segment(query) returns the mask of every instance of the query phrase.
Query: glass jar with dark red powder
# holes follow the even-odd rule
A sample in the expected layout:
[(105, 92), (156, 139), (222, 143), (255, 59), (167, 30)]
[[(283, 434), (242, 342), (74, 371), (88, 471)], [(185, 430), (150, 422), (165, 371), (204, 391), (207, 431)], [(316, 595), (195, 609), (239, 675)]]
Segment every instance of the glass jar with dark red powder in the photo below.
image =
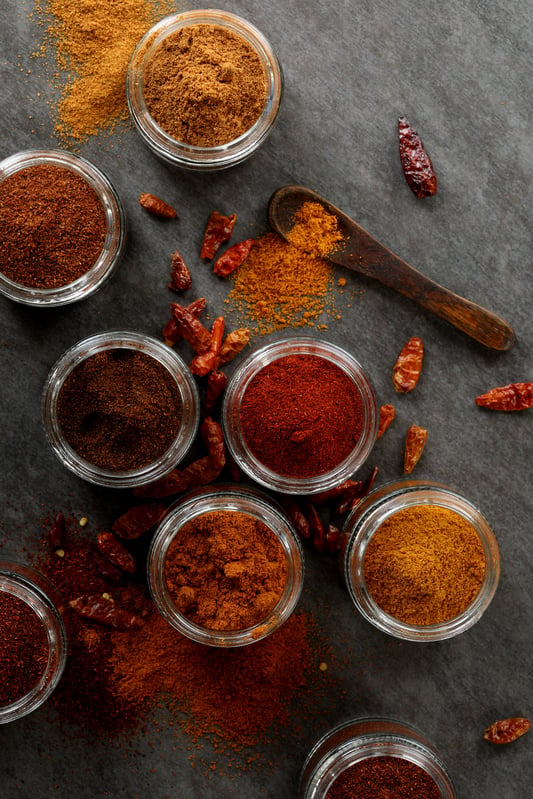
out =
[(392, 719), (380, 718), (361, 718), (348, 721), (333, 728), (318, 741), (309, 754), (303, 767), (300, 780), (299, 799), (374, 799), (378, 796), (386, 796), (392, 799), (457, 799), (454, 786), (440, 755), (423, 734), (410, 725)]
[(59, 682), (65, 666), (67, 655), (67, 637), (61, 614), (61, 600), (54, 587), (40, 575), (20, 564), (0, 560), (0, 659), (1, 669), (0, 692), (0, 724), (13, 721), (35, 710), (47, 700)]
[(49, 373), (43, 392), (43, 420), (48, 439), (59, 460), (79, 477), (100, 485), (119, 488), (131, 488), (152, 482), (168, 474), (185, 456), (194, 440), (199, 422), (199, 396), (193, 377), (183, 359), (168, 346), (157, 340), (139, 333), (124, 331), (112, 331), (92, 336), (79, 342), (61, 356)]
[(0, 162), (0, 292), (9, 298), (24, 304), (46, 307), (63, 305), (86, 298), (99, 289), (115, 270), (123, 253), (126, 235), (126, 218), (119, 196), (107, 177), (94, 165), (82, 157), (60, 150), (30, 150), (13, 155)]
[(373, 389), (362, 367), (350, 353), (333, 344), (308, 337), (297, 337), (266, 345), (249, 356), (234, 373), (226, 390), (222, 413), (222, 419), (228, 446), (235, 460), (248, 476), (270, 489), (290, 494), (312, 494), (331, 488), (349, 477), (365, 462), (375, 442), (378, 423), (378, 409)]

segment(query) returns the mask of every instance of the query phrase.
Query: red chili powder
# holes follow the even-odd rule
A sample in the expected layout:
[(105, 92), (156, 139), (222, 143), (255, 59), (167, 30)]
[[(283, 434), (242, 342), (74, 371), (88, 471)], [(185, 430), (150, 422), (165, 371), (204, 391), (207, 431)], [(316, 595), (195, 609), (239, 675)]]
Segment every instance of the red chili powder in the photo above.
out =
[(393, 799), (441, 799), (441, 794), (436, 784), (426, 771), (417, 765), (402, 758), (390, 756), (379, 756), (365, 759), (346, 769), (341, 773), (327, 793), (326, 799)]
[(2, 676), (0, 683), (0, 708), (9, 705), (21, 698), (31, 691), (39, 681), (47, 665), (49, 652), (46, 632), (42, 622), (32, 608), (20, 598), (6, 591), (0, 590), (0, 657)]
[(72, 283), (94, 266), (103, 248), (106, 232), (105, 213), (97, 194), (84, 178), (69, 169), (49, 164), (42, 164), (21, 169), (0, 183), (0, 261), (2, 273), (14, 282), (37, 289), (53, 289)]
[(341, 368), (320, 356), (299, 354), (279, 358), (259, 371), (251, 380), (241, 401), (240, 418), (244, 440), (257, 459), (277, 474), (300, 478), (316, 476), (327, 472), (339, 465), (352, 451), (361, 433), (363, 420), (362, 400), (358, 390), (350, 378)]

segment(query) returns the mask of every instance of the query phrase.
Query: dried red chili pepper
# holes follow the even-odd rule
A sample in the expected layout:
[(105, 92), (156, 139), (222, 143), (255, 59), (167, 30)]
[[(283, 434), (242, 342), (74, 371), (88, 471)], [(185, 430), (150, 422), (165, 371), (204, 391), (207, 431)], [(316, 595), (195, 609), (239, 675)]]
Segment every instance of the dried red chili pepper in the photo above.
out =
[(120, 542), (112, 532), (102, 532), (97, 535), (96, 542), (99, 552), (113, 564), (123, 571), (129, 573), (134, 573), (136, 570), (136, 563), (133, 557)]
[(150, 503), (137, 506), (131, 508), (114, 521), (112, 527), (115, 534), (124, 539), (131, 540), (138, 538), (161, 520), (166, 512), (166, 507), (161, 503)]
[(226, 450), (226, 469), (228, 470), (229, 476), (232, 481), (236, 483), (240, 482), (241, 478), (241, 473), (238, 465), (234, 458), (229, 450)]
[(384, 433), (395, 417), (395, 407), (391, 404), (385, 404), (380, 407), (380, 413), (378, 430), (377, 434), (376, 439), (379, 439)]
[(411, 337), (403, 347), (393, 368), (392, 380), (395, 390), (400, 393), (406, 393), (414, 389), (417, 384), (422, 368), (424, 350), (422, 340), (418, 337)]
[(339, 516), (342, 515), (352, 508), (361, 498), (363, 489), (363, 485), (362, 481), (357, 481), (357, 483), (349, 490), (342, 495), (335, 509), (334, 514)]
[(350, 511), (365, 497), (369, 494), (372, 489), (377, 475), (379, 470), (377, 466), (375, 466), (367, 479), (362, 486), (359, 495), (353, 498), (346, 510)]
[(178, 324), (182, 336), (198, 355), (204, 353), (209, 349), (211, 342), (211, 334), (194, 314), (187, 308), (176, 303), (171, 303), (171, 314)]
[(195, 356), (191, 361), (190, 368), (191, 372), (199, 376), (205, 376), (215, 367), (216, 359), (221, 347), (225, 324), (224, 317), (220, 316), (215, 319), (211, 331), (211, 340), (209, 348), (204, 352)]
[(212, 415), (218, 401), (227, 383), (227, 378), (226, 374), (214, 368), (207, 376), (206, 387), (203, 402), (201, 409), (201, 418)]
[(523, 735), (531, 729), (531, 723), (528, 718), (520, 717), (506, 719), (497, 721), (487, 727), (484, 732), (484, 739), (496, 744), (506, 744), (514, 741)]
[(171, 269), (170, 276), (171, 280), (168, 284), (168, 288), (172, 289), (178, 293), (182, 293), (190, 289), (192, 285), (192, 279), (190, 271), (178, 250), (171, 254)]
[(215, 369), (221, 365), (230, 361), (248, 344), (250, 337), (250, 328), (239, 328), (227, 334), (222, 344), (215, 363)]
[(171, 206), (161, 199), (149, 193), (141, 193), (139, 197), (139, 202), (142, 207), (154, 216), (165, 219), (172, 219), (177, 217), (177, 211)]
[[(181, 326), (177, 320), (173, 317), (165, 324), (162, 331), (165, 342), (171, 347), (183, 338)], [(206, 298), (200, 297), (189, 304), (186, 308), (191, 314), (197, 318), (199, 318), (206, 306)]]
[(215, 211), (211, 213), (207, 223), (200, 254), (201, 258), (212, 259), (222, 244), (230, 239), (236, 220), (236, 214), (225, 216)]
[(235, 244), (229, 248), (220, 256), (216, 260), (213, 268), (214, 274), (220, 277), (227, 277), (232, 273), (242, 264), (249, 254), (255, 242), (255, 239), (248, 239)]
[(218, 478), (223, 468), (214, 463), (209, 455), (197, 459), (183, 470), (189, 481), (189, 487), (194, 488), (209, 484)]
[(425, 149), (421, 139), (417, 132), (403, 115), (398, 118), (399, 147), (400, 159), (405, 178), (413, 193), (419, 198), (435, 195), (437, 190), (437, 180), (430, 157)]
[(309, 501), (306, 506), (306, 513), (309, 523), (311, 543), (317, 552), (322, 553), (326, 548), (325, 532), (323, 523), (314, 505)]
[(219, 424), (210, 417), (206, 417), (202, 422), (200, 426), (200, 432), (213, 466), (221, 470), (225, 464), (225, 446), (223, 432)]
[(121, 631), (127, 630), (140, 627), (144, 624), (143, 620), (127, 610), (117, 607), (113, 600), (107, 598), (101, 595), (91, 594), (93, 595), (83, 595), (69, 602), (70, 607), (79, 615)]
[(63, 514), (59, 512), (47, 534), (48, 545), (53, 552), (64, 548), (66, 540), (66, 533), (65, 520)]
[(186, 491), (189, 487), (189, 479), (184, 473), (178, 469), (173, 469), (168, 475), (152, 483), (146, 485), (135, 487), (132, 492), (136, 496), (142, 498), (151, 498), (156, 499), (174, 495)]
[(523, 410), (533, 407), (533, 382), (519, 382), (500, 387), (495, 387), (484, 394), (475, 398), (476, 404), (493, 410), (510, 411)]
[(340, 484), (330, 489), (313, 495), (313, 502), (318, 505), (338, 499), (345, 498), (347, 494), (349, 495), (354, 491), (360, 489), (362, 485), (361, 481), (346, 480)]
[(326, 551), (333, 554), (339, 549), (340, 543), (341, 533), (339, 529), (335, 524), (329, 523), (326, 529), (325, 534), (325, 545)]
[(412, 425), (407, 432), (404, 455), (404, 474), (410, 474), (419, 460), (425, 446), (428, 434), (427, 430), (416, 425)]
[(288, 495), (281, 498), (281, 503), (295, 527), (297, 532), (302, 538), (306, 539), (310, 538), (311, 533), (309, 521), (296, 500)]
[(98, 569), (104, 577), (113, 581), (118, 583), (121, 579), (124, 573), (113, 564), (108, 558), (103, 556), (99, 551), (94, 551), (94, 561)]

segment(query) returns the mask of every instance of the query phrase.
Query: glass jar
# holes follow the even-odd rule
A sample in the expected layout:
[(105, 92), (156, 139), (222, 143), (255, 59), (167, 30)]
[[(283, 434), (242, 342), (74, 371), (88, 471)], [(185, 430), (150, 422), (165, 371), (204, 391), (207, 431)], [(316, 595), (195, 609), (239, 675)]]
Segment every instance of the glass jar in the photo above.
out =
[[(5, 593), (19, 603), (23, 603), (30, 613), (35, 614), (42, 627), (46, 641), (47, 657), (38, 680), (28, 692), (9, 704), (0, 707), (0, 724), (11, 722), (28, 714), (40, 707), (50, 696), (56, 687), (62, 675), (67, 660), (67, 636), (61, 614), (62, 602), (54, 586), (41, 575), (21, 564), (0, 560), (0, 593)], [(26, 630), (21, 629), (21, 636), (26, 635)]]
[(30, 150), (13, 155), (0, 162), (0, 183), (21, 170), (36, 166), (47, 165), (69, 170), (85, 180), (96, 193), (105, 215), (105, 239), (101, 252), (93, 266), (86, 272), (71, 283), (55, 288), (35, 288), (15, 282), (0, 272), (0, 292), (10, 299), (24, 304), (44, 307), (59, 306), (75, 302), (89, 296), (99, 289), (115, 270), (122, 256), (126, 238), (126, 219), (122, 204), (116, 191), (106, 176), (90, 162), (79, 156), (60, 150)]
[[(283, 82), (281, 67), (272, 48), (261, 32), (251, 24), (235, 14), (221, 10), (199, 9), (170, 15), (152, 27), (139, 42), (132, 56), (128, 69), (126, 85), (128, 107), (132, 119), (143, 141), (159, 157), (165, 161), (185, 169), (206, 171), (227, 168), (242, 162), (254, 154), (270, 134), (276, 120), (281, 102)], [(263, 109), (255, 123), (240, 136), (226, 143), (208, 147), (187, 144), (172, 137), (160, 127), (149, 113), (144, 94), (144, 83), (147, 69), (157, 49), (171, 36), (182, 29), (192, 25), (214, 25), (240, 37), (257, 53), (264, 71), (266, 86), (266, 95)]]
[[(258, 483), (272, 490), (288, 494), (310, 495), (332, 488), (351, 476), (367, 459), (375, 442), (379, 419), (379, 414), (373, 389), (368, 378), (359, 363), (348, 352), (333, 344), (308, 337), (299, 337), (291, 339), (285, 339), (267, 345), (251, 354), (236, 370), (230, 379), (225, 392), (222, 410), (222, 420), (227, 444), (235, 460), (245, 473)], [(361, 432), (352, 450), (347, 457), (327, 472), (313, 476), (301, 477), (276, 473), (258, 459), (252, 451), (243, 434), (240, 409), (245, 393), (252, 379), (263, 369), (280, 359), (295, 355), (316, 356), (336, 366), (348, 376), (361, 400), (362, 422)], [(339, 430), (339, 436), (343, 436), (343, 430)]]
[[(49, 372), (43, 391), (42, 414), (46, 434), (52, 449), (63, 465), (80, 477), (92, 483), (113, 488), (132, 488), (153, 482), (165, 476), (185, 457), (195, 438), (199, 423), (199, 397), (196, 385), (189, 369), (181, 357), (168, 346), (151, 337), (138, 333), (118, 330), (97, 334), (80, 341), (63, 354)], [(71, 372), (85, 360), (98, 353), (116, 349), (124, 349), (150, 356), (165, 368), (176, 384), (182, 406), (180, 424), (175, 438), (169, 448), (154, 461), (144, 466), (122, 471), (114, 471), (102, 468), (86, 460), (77, 453), (67, 441), (58, 419), (58, 403), (62, 388)]]
[(335, 727), (319, 740), (308, 755), (301, 773), (299, 793), (300, 799), (326, 799), (328, 792), (340, 774), (349, 768), (369, 758), (382, 757), (393, 757), (408, 761), (422, 769), (433, 781), (442, 799), (456, 799), (456, 793), (450, 777), (437, 751), (426, 739), (424, 735), (410, 725), (392, 719), (380, 718), (361, 718), (348, 721)]
[[(239, 647), (261, 640), (279, 628), (290, 616), (298, 603), (303, 587), (304, 568), (302, 547), (294, 527), (281, 507), (263, 493), (254, 488), (230, 484), (222, 484), (215, 487), (204, 488), (192, 492), (172, 506), (156, 531), (150, 549), (147, 568), (149, 585), (153, 600), (162, 616), (179, 632), (196, 642), (219, 647)], [(177, 609), (168, 588), (165, 573), (165, 564), (170, 545), (185, 524), (207, 513), (228, 511), (244, 514), (266, 525), (278, 540), (286, 557), (287, 575), (281, 597), (267, 616), (248, 628), (235, 630), (212, 630), (194, 623)]]
[[(379, 629), (397, 638), (421, 642), (443, 640), (458, 635), (471, 627), (479, 620), (490, 604), (498, 584), (500, 572), (500, 560), (498, 544), (491, 528), (478, 509), (466, 499), (447, 486), (436, 483), (405, 479), (389, 484), (375, 490), (356, 506), (346, 520), (341, 537), (341, 560), (344, 577), (349, 593), (356, 607), (366, 619)], [(464, 611), (446, 621), (427, 625), (417, 625), (404, 622), (386, 613), (376, 602), (370, 593), (365, 582), (364, 563), (366, 549), (372, 537), (384, 522), (399, 511), (418, 506), (437, 506), (457, 513), (467, 521), (478, 536), (484, 558), (484, 573), (478, 593)]]

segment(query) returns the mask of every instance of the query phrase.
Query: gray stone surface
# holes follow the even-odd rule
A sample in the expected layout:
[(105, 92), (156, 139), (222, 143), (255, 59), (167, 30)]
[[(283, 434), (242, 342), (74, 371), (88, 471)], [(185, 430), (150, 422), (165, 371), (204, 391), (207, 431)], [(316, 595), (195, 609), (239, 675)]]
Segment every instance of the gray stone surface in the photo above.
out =
[[(167, 269), (169, 253), (177, 247), (198, 268), (195, 291), (207, 296), (212, 314), (226, 313), (226, 289), (197, 258), (205, 221), (212, 208), (239, 214), (235, 240), (267, 231), (266, 204), (272, 190), (289, 182), (311, 186), (344, 210), (390, 248), (430, 277), (510, 320), (518, 341), (509, 353), (492, 353), (390, 290), (346, 272), (347, 287), (337, 298), (340, 320), (327, 319), (324, 337), (350, 348), (367, 370), (380, 402), (396, 402), (399, 416), (372, 454), (381, 483), (401, 476), (401, 454), (406, 428), (414, 422), (429, 428), (429, 441), (414, 476), (451, 485), (480, 507), (498, 536), (502, 559), (501, 583), (489, 610), (472, 630), (447, 642), (425, 645), (401, 643), (375, 630), (353, 611), (334, 562), (307, 550), (307, 575), (302, 607), (315, 615), (342, 661), (336, 670), (338, 698), (324, 714), (321, 731), (352, 715), (383, 714), (417, 724), (438, 747), (464, 799), (523, 799), (533, 794), (532, 733), (510, 747), (492, 747), (482, 740), (484, 726), (502, 716), (533, 715), (532, 676), (531, 522), (533, 515), (531, 466), (533, 410), (518, 414), (492, 414), (476, 408), (473, 397), (490, 387), (533, 378), (533, 351), (531, 241), (532, 132), (531, 53), (533, 8), (530, 1), (430, 0), (422, 4), (401, 0), (259, 2), (244, 0), (225, 6), (256, 23), (275, 47), (286, 75), (283, 108), (273, 136), (252, 160), (228, 172), (203, 176), (174, 171), (150, 154), (129, 125), (88, 140), (79, 151), (102, 169), (116, 186), (126, 207), (130, 230), (127, 252), (116, 277), (97, 295), (73, 307), (38, 312), (0, 298), (2, 322), (0, 355), (2, 411), (0, 521), (4, 555), (37, 545), (43, 509), (69, 507), (90, 518), (95, 530), (108, 525), (125, 503), (124, 497), (84, 484), (62, 468), (47, 446), (40, 421), (40, 389), (53, 362), (69, 345), (93, 332), (121, 326), (158, 336), (168, 311)], [(170, 725), (152, 741), (149, 731), (126, 750), (104, 738), (85, 748), (40, 712), (0, 730), (0, 796), (29, 797), (227, 797), (288, 799), (295, 796), (299, 770), (317, 734), (303, 726), (300, 735), (274, 754), (274, 765), (237, 774), (206, 774), (188, 764), (188, 740)], [(30, 57), (43, 37), (29, 1), (3, 0), (0, 10), (0, 158), (28, 148), (59, 146), (53, 134), (53, 103), (58, 93), (40, 61)], [(439, 175), (439, 192), (433, 200), (417, 201), (404, 181), (397, 152), (396, 119), (402, 113), (418, 128)], [(411, 335), (421, 335), (426, 345), (424, 372), (415, 393), (395, 398), (389, 375), (401, 345)], [(148, 218), (136, 203), (139, 191), (152, 191), (174, 203), (181, 213), (173, 227)]]

